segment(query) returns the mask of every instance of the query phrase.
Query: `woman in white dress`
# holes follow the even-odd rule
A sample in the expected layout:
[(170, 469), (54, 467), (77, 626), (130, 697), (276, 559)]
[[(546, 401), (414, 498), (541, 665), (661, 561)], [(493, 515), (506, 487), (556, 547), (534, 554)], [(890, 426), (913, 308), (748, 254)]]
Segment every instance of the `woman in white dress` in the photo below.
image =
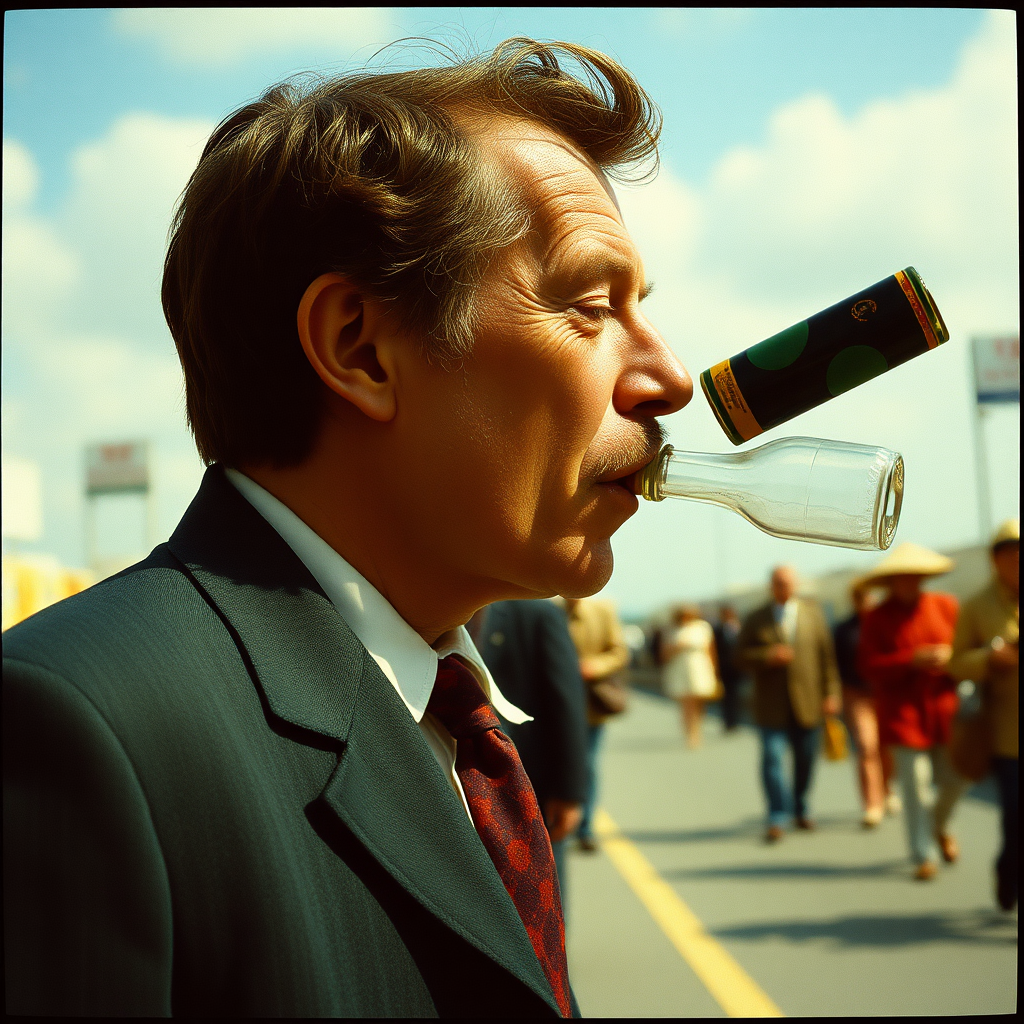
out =
[(710, 624), (702, 619), (699, 608), (692, 605), (683, 605), (674, 610), (675, 629), (671, 633), (665, 650), (666, 660), (663, 679), (664, 693), (681, 703), (684, 734), (688, 748), (698, 748), (701, 742), (701, 724), (707, 702), (717, 697), (719, 692), (718, 669), (713, 630)]

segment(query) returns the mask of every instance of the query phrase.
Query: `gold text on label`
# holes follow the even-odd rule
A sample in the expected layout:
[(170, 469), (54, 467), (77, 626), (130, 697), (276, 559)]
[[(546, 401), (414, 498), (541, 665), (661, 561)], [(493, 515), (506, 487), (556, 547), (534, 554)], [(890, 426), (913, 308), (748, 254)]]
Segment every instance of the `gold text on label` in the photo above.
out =
[(867, 320), (869, 316), (877, 311), (877, 305), (872, 299), (862, 299), (853, 305), (851, 309), (851, 315), (859, 321), (863, 322)]

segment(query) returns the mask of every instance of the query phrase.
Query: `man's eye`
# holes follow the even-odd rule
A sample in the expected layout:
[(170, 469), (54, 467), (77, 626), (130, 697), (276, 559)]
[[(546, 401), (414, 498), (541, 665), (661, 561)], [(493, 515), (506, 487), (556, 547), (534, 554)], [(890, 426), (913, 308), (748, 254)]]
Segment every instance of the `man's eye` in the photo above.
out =
[(583, 305), (578, 305), (571, 308), (589, 320), (598, 322), (612, 315), (613, 311), (611, 307), (607, 306)]

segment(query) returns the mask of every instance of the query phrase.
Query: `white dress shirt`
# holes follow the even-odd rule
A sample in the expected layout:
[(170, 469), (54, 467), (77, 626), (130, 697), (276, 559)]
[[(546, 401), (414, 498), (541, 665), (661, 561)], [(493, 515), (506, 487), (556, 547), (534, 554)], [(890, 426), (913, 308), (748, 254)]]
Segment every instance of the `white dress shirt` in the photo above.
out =
[(321, 588), (395, 689), (421, 731), (429, 747), (472, 820), (465, 794), (455, 769), (456, 741), (438, 720), (426, 710), (436, 678), (439, 660), (453, 654), (459, 656), (475, 675), (492, 705), (507, 721), (517, 724), (533, 720), (502, 696), (464, 625), (445, 633), (430, 647), (366, 579), (282, 502), (244, 474), (231, 468), (225, 470), (229, 480), (285, 541), (318, 582)]
[(793, 597), (786, 601), (783, 606), (774, 601), (772, 607), (774, 620), (779, 627), (785, 642), (792, 647), (795, 640), (797, 619), (799, 607), (797, 598)]

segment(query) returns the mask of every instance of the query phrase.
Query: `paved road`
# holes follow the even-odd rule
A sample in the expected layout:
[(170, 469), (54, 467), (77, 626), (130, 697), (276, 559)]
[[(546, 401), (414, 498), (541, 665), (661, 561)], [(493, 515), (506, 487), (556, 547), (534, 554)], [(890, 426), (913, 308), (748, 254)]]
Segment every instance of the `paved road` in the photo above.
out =
[[(891, 817), (872, 833), (861, 830), (852, 762), (819, 762), (811, 805), (819, 830), (789, 835), (775, 847), (763, 844), (763, 804), (757, 781), (758, 745), (752, 729), (724, 735), (716, 718), (706, 722), (704, 748), (690, 752), (682, 745), (675, 704), (635, 691), (631, 711), (606, 729), (601, 803), (625, 836), (703, 924), (706, 930), (785, 1016), (1012, 1014), (1016, 1007), (1016, 916), (995, 911), (991, 866), (999, 843), (998, 809), (979, 788), (960, 803), (952, 824), (962, 846), (962, 859), (928, 884), (912, 881), (902, 821)], [(574, 853), (570, 856), (567, 895), (567, 945), (574, 988), (586, 1016), (725, 1017), (725, 1011), (658, 925), (606, 853)]]

